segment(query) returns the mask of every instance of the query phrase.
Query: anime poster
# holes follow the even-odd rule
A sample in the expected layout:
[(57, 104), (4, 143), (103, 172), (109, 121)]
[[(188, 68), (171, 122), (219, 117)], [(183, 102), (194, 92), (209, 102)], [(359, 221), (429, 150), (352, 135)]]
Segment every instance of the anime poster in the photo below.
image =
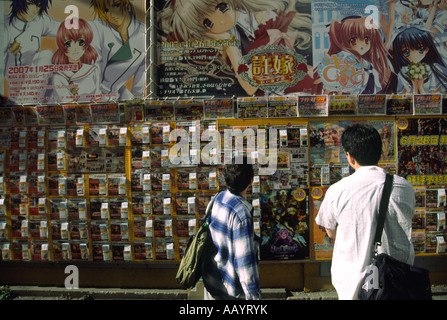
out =
[(41, 0), (30, 1), (24, 0), (2, 1), (5, 37), (2, 50), (5, 61), (3, 77), (5, 94), (9, 97), (9, 104), (23, 104), (83, 103), (100, 102), (112, 100), (119, 101), (137, 98), (144, 98), (145, 88), (146, 51), (145, 30), (145, 0), (86, 0), (61, 1)]
[(344, 154), (342, 150), (340, 153), (340, 137), (342, 132), (340, 132), (340, 125), (338, 121), (313, 121), (309, 123), (310, 133), (310, 159), (311, 163), (317, 164), (321, 163), (340, 162), (340, 154)]
[(310, 134), (310, 163), (315, 164), (346, 163), (348, 162), (341, 143), (341, 137), (345, 128), (350, 125), (356, 123), (360, 123), (367, 124), (375, 128), (379, 133), (382, 139), (382, 156), (379, 162), (394, 162), (396, 158), (395, 139), (395, 125), (393, 119), (372, 119), (370, 120), (351, 120), (329, 121), (313, 121), (309, 122)]
[(319, 226), (314, 222), (317, 215), (327, 189), (326, 187), (312, 187), (310, 193), (311, 193), (310, 200), (310, 219), (312, 222), (312, 258), (318, 260), (331, 259), (334, 246), (334, 240), (328, 237), (325, 229)]
[(378, 5), (382, 27), (386, 37), (385, 43), (391, 63), (391, 75), (387, 89), (387, 93), (405, 94), (409, 93), (418, 94), (441, 93), (446, 92), (447, 86), (447, 57), (445, 32), (447, 31), (445, 21), (447, 17), (447, 2), (435, 0), (399, 1), (395, 0), (391, 1), (379, 0)]
[(383, 162), (394, 162), (396, 158), (395, 145), (395, 127), (393, 118), (384, 120), (368, 120), (367, 123), (376, 129), (379, 133), (382, 139), (382, 155), (380, 161)]
[(379, 93), (386, 85), (391, 72), (386, 59), (386, 47), (382, 37), (381, 28), (370, 28), (366, 19), (365, 8), (369, 5), (376, 5), (376, 1), (372, 0), (331, 1), (325, 0), (313, 0), (312, 4), (313, 18), (313, 32), (314, 46), (313, 50), (315, 82), (314, 94), (330, 93), (339, 94), (366, 94)]
[(309, 257), (309, 224), (308, 201), (308, 189), (283, 189), (270, 191), (269, 193), (261, 194), (261, 220), (262, 224), (261, 229), (261, 250), (260, 248), (261, 259), (266, 260), (304, 259)]
[(444, 118), (413, 118), (409, 119), (399, 119), (397, 123), (398, 133), (398, 175), (407, 179), (412, 185), (417, 186), (443, 185), (447, 183), (447, 124)]
[(311, 8), (309, 0), (231, 0), (223, 2), (217, 2), (213, 0), (156, 0), (159, 54), (158, 58), (159, 96), (261, 96), (270, 93), (282, 95), (294, 92), (312, 92), (312, 31)]
[(334, 1), (328, 0), (313, 0), (312, 5), (313, 21), (314, 94), (328, 93), (343, 94), (375, 94), (379, 93), (406, 94), (424, 94), (446, 92), (447, 86), (447, 57), (445, 33), (446, 29), (447, 1), (365, 0)]

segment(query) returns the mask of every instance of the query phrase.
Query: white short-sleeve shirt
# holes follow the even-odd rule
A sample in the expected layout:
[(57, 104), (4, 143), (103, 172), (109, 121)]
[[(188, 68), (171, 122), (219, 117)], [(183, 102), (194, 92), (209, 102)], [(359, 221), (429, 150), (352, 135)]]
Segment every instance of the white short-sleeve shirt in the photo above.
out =
[[(337, 292), (339, 299), (356, 299), (360, 282), (366, 271), (366, 267), (370, 264), (374, 238), (377, 222), (378, 210), (385, 179), (385, 170), (377, 166), (361, 166), (350, 176), (345, 178), (334, 184), (328, 189), (316, 218), (316, 223), (326, 229), (337, 230), (332, 260), (331, 275), (333, 284)], [(411, 239), (412, 218), (414, 214), (415, 198), (413, 187), (408, 181), (401, 177), (395, 175), (382, 238), (382, 245), (379, 249), (379, 253), (386, 253), (398, 260), (412, 265), (414, 261), (414, 250)]]

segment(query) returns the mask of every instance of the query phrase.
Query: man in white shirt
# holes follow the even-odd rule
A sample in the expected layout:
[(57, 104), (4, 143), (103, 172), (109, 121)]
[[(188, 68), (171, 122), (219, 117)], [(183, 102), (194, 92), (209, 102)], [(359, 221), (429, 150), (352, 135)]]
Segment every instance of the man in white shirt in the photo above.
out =
[[(386, 174), (385, 170), (377, 166), (382, 152), (382, 143), (379, 133), (372, 127), (359, 124), (355, 124), (346, 128), (341, 137), (342, 145), (350, 165), (355, 171), (352, 175), (341, 180), (330, 187), (327, 192), (316, 218), (316, 223), (325, 228), (328, 236), (335, 239), (331, 270), (332, 282), (340, 299), (346, 300), (357, 299), (360, 283), (365, 274), (367, 266), (371, 263), (371, 258), (380, 202)], [(386, 253), (398, 260), (410, 264), (414, 263), (414, 250), (411, 240), (412, 217), (415, 211), (415, 197), (412, 185), (402, 177), (395, 176), (382, 238), (382, 244), (379, 248), (379, 253)]]

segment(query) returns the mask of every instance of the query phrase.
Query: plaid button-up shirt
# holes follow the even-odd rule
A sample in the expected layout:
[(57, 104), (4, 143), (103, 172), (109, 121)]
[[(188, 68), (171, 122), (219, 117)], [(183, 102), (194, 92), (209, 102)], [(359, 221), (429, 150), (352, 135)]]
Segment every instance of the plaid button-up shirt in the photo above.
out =
[(214, 244), (217, 248), (217, 252), (214, 257), (210, 256), (205, 264), (203, 274), (203, 279), (206, 289), (217, 299), (244, 298), (248, 300), (260, 299), (260, 291), (258, 265), (257, 254), (258, 250), (258, 246), (254, 239), (254, 230), (252, 213), (253, 209), (252, 205), (240, 195), (235, 195), (227, 190), (218, 194), (215, 199), (212, 211), (210, 226), (211, 233)]

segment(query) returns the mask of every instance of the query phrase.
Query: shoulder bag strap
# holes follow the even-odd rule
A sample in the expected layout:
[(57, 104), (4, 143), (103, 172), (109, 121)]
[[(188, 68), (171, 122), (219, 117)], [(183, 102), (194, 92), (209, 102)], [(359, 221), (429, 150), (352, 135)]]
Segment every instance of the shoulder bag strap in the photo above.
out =
[(376, 231), (374, 239), (375, 244), (375, 248), (374, 253), (376, 256), (377, 252), (377, 247), (381, 245), (381, 239), (385, 221), (386, 215), (387, 209), (388, 211), (389, 200), (391, 192), (394, 176), (387, 173), (384, 187), (381, 200), (379, 209), (379, 213)]
[(216, 198), (220, 193), (217, 193), (211, 200), (207, 208), (205, 216), (203, 219), (203, 220), (205, 223), (208, 222), (209, 218), (210, 218), (212, 213), (212, 209), (214, 202)]

